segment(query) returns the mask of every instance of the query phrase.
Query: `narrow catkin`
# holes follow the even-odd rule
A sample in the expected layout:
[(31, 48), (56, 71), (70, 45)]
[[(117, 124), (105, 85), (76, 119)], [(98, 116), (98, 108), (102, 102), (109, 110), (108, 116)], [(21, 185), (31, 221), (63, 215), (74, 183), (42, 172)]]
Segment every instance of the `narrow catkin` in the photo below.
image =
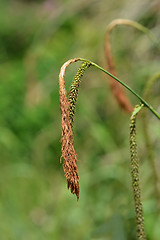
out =
[(87, 68), (88, 69), (91, 65), (91, 63), (86, 61), (82, 63), (82, 64), (79, 68), (75, 77), (74, 78), (73, 82), (70, 88), (68, 96), (69, 108), (69, 118), (71, 126), (73, 126), (74, 121), (74, 117), (76, 108), (77, 99), (80, 85), (81, 81), (82, 78)]
[(132, 183), (133, 191), (135, 206), (136, 217), (137, 225), (137, 236), (139, 240), (146, 240), (146, 238), (144, 226), (144, 222), (143, 209), (141, 199), (141, 194), (139, 176), (139, 165), (137, 153), (136, 133), (136, 114), (131, 116), (130, 131), (130, 144), (131, 162), (131, 171)]

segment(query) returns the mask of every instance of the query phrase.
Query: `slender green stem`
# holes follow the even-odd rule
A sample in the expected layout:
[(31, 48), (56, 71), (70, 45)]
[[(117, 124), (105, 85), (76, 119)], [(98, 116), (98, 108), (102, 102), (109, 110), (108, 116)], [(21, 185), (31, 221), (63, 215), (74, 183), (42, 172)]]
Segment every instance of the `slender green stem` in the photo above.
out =
[(146, 102), (142, 97), (131, 88), (126, 84), (110, 73), (106, 70), (101, 67), (95, 63), (90, 61), (86, 59), (80, 58), (79, 61), (85, 61), (90, 62), (92, 66), (94, 66), (105, 73), (113, 78), (117, 81), (132, 93), (142, 102), (140, 103), (143, 103), (145, 107), (147, 107), (160, 121), (160, 117), (153, 107)]

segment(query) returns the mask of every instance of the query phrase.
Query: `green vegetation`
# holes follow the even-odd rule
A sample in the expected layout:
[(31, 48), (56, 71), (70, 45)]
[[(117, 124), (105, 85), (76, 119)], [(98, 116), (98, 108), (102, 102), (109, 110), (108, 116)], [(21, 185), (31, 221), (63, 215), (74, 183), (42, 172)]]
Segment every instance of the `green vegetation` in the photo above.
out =
[[(1, 167), (0, 182), (0, 233), (1, 239), (8, 240), (35, 240), (54, 239), (58, 240), (69, 239), (86, 240), (95, 239), (132, 240), (136, 239), (136, 227), (133, 198), (131, 187), (129, 152), (129, 115), (120, 109), (110, 90), (107, 75), (101, 73), (94, 68), (86, 70), (81, 86), (82, 90), (79, 94), (74, 126), (75, 140), (75, 148), (79, 158), (78, 166), (80, 181), (80, 197), (78, 205), (74, 198), (66, 188), (66, 183), (63, 170), (59, 162), (61, 154), (61, 146), (60, 141), (61, 129), (58, 88), (58, 76), (61, 65), (69, 59), (78, 56), (92, 60), (107, 69), (103, 48), (105, 31), (109, 22), (115, 18), (126, 17), (135, 20), (151, 30), (159, 40), (159, 25), (160, 21), (159, 6), (148, 1), (133, 3), (131, 7), (127, 1), (83, 1), (64, 0), (28, 1), (9, 1), (1, 0), (0, 27), (0, 124), (0, 163)], [(159, 52), (144, 34), (126, 26), (119, 26), (113, 32), (111, 37), (114, 59), (119, 78), (142, 96), (147, 80), (159, 72)], [(159, 227), (160, 223), (159, 208), (157, 201), (158, 196), (155, 191), (155, 183), (156, 179), (148, 157), (148, 150), (145, 144), (143, 132), (142, 109), (137, 118), (137, 139), (140, 164), (141, 187), (147, 239), (159, 240), (160, 232)], [(147, 111), (147, 130), (151, 140), (157, 173), (160, 169), (158, 159), (160, 152), (159, 142), (160, 136), (160, 126), (159, 121), (151, 112)], [(158, 78), (150, 90), (149, 98), (143, 98), (159, 112), (160, 90)], [(74, 63), (66, 73), (66, 83), (67, 91), (80, 64)], [(133, 105), (137, 104), (137, 99), (128, 92), (126, 93)]]

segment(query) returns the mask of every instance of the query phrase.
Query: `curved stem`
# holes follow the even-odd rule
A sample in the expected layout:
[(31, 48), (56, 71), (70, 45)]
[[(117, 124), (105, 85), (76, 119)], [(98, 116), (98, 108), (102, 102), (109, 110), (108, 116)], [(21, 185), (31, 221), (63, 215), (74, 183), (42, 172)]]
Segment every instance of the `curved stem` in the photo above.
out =
[[(153, 43), (156, 48), (159, 49), (158, 41), (157, 40), (149, 29), (138, 23), (134, 21), (127, 19), (114, 19), (107, 27), (105, 37), (105, 54), (108, 65), (108, 69), (110, 73), (117, 77), (114, 60), (112, 52), (111, 45), (110, 36), (112, 31), (116, 26), (120, 25), (132, 27), (142, 32), (147, 35), (147, 36)], [(133, 111), (133, 107), (130, 102), (130, 101), (126, 95), (123, 88), (122, 87), (119, 83), (114, 81), (112, 77), (109, 77), (109, 80), (112, 91), (115, 98), (121, 107), (127, 112), (131, 112)]]
[[(159, 115), (154, 108), (145, 101), (142, 97), (126, 84), (116, 77), (110, 73), (106, 70), (101, 67), (95, 63), (89, 60), (81, 58), (76, 58), (72, 59), (68, 61), (63, 65), (61, 69), (61, 74), (59, 74), (63, 76), (64, 79), (65, 69), (67, 66), (68, 68), (68, 65), (74, 62), (81, 61), (87, 62), (91, 64), (93, 66), (97, 68), (105, 73), (114, 79), (122, 85), (127, 89), (141, 101), (141, 103), (143, 103), (145, 107), (147, 107), (160, 121), (160, 117)], [(60, 79), (62, 78), (61, 76)]]
[(85, 61), (90, 62), (92, 66), (94, 66), (105, 73), (113, 78), (117, 81), (127, 89), (139, 99), (144, 105), (146, 107), (160, 120), (160, 117), (153, 107), (146, 102), (142, 97), (131, 88), (126, 84), (110, 73), (106, 70), (101, 67), (95, 63), (85, 59), (79, 58), (80, 61)]

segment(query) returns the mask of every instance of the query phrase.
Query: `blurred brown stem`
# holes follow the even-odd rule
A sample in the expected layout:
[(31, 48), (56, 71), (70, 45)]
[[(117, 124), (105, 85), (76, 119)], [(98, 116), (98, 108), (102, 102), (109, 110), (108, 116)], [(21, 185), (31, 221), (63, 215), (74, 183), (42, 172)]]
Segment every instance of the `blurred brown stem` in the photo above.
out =
[[(115, 76), (117, 76), (117, 71), (116, 73), (115, 66), (113, 56), (111, 48), (110, 39), (110, 35), (113, 28), (118, 25), (127, 25), (135, 28), (145, 33), (154, 43), (157, 47), (157, 42), (153, 35), (152, 34), (148, 29), (136, 22), (126, 19), (116, 19), (109, 24), (106, 31), (105, 42), (105, 54), (108, 65), (108, 68), (109, 72)], [(114, 96), (118, 103), (121, 107), (123, 109), (127, 112), (131, 112), (133, 111), (133, 107), (130, 102), (123, 89), (121, 85), (113, 79), (114, 78), (109, 77), (110, 85)]]

